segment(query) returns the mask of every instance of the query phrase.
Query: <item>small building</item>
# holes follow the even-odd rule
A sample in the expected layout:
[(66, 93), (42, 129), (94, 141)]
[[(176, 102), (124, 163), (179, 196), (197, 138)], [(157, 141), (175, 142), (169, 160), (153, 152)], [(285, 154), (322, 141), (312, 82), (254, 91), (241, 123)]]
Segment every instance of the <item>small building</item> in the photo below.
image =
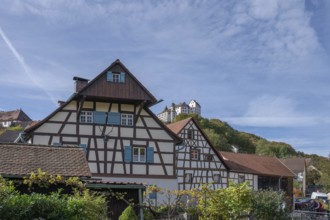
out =
[(18, 110), (8, 111), (0, 111), (0, 126), (5, 127), (9, 127), (16, 124), (23, 123), (23, 126), (21, 127), (25, 127), (26, 124), (24, 123), (29, 122), (33, 120), (21, 109), (16, 109)]
[[(85, 152), (82, 148), (70, 146), (60, 147), (38, 145), (16, 144), (0, 144), (0, 175), (8, 179), (13, 179), (17, 181), (22, 181), (23, 177), (29, 176), (32, 172), (37, 173), (39, 169), (51, 175), (60, 175), (66, 178), (71, 177), (78, 177), (85, 183), (87, 188), (98, 191), (107, 191), (111, 190), (113, 192), (125, 193), (124, 197), (128, 201), (133, 201), (136, 206), (136, 210), (143, 218), (142, 211), (142, 204), (143, 192), (146, 186), (142, 183), (132, 182), (125, 182), (103, 181), (100, 179), (91, 178), (92, 176), (87, 161)], [(117, 219), (127, 205), (124, 201), (111, 196), (106, 198), (108, 199), (108, 216), (112, 219)], [(19, 191), (26, 192), (28, 188), (20, 184), (17, 186)], [(57, 185), (54, 189), (47, 188), (42, 192), (46, 192), (50, 190), (57, 191), (57, 187), (62, 187)]]
[(223, 158), (223, 160), (229, 169), (229, 179), (233, 180), (237, 183), (241, 183), (249, 180), (251, 186), (254, 190), (263, 189), (271, 189), (276, 191), (281, 190), (285, 192), (288, 196), (292, 198), (293, 192), (293, 179), (295, 176), (279, 159), (275, 157), (255, 155), (256, 154), (247, 154), (219, 151), (219, 155)]
[(199, 103), (195, 100), (191, 100), (189, 104), (185, 103), (185, 102), (177, 104), (174, 103), (169, 107), (166, 106), (162, 112), (157, 115), (158, 118), (165, 123), (169, 123), (173, 122), (176, 116), (182, 114), (196, 114), (200, 116), (201, 116), (201, 107)]

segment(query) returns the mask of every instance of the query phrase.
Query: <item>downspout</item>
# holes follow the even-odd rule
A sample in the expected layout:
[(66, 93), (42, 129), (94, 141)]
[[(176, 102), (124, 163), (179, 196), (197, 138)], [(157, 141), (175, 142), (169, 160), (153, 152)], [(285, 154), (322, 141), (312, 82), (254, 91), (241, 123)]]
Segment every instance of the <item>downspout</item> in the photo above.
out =
[(140, 215), (140, 220), (143, 220), (144, 219), (143, 212), (143, 206), (142, 197), (143, 193), (142, 195), (142, 189), (140, 188), (138, 189), (139, 199), (139, 203), (140, 211), (139, 209)]

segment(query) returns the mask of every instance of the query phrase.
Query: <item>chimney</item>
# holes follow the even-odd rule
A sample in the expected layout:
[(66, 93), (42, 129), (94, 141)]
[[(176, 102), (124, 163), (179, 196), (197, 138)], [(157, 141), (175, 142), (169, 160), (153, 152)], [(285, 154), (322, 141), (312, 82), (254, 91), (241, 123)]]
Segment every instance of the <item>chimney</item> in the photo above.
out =
[(73, 80), (75, 80), (75, 92), (78, 92), (82, 89), (87, 85), (89, 80), (87, 79), (82, 78), (78, 77), (74, 76), (76, 77), (73, 77)]
[(59, 107), (61, 107), (65, 102), (66, 101), (58, 100)]

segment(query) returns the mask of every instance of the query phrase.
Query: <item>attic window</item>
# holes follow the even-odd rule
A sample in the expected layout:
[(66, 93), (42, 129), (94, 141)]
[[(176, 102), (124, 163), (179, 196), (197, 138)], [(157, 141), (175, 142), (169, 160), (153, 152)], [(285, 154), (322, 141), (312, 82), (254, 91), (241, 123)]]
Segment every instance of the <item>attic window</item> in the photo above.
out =
[(192, 129), (188, 129), (187, 134), (187, 139), (191, 140), (194, 139), (194, 134)]
[(123, 72), (114, 72), (108, 71), (107, 74), (107, 80), (108, 82), (117, 83), (125, 83), (125, 73)]

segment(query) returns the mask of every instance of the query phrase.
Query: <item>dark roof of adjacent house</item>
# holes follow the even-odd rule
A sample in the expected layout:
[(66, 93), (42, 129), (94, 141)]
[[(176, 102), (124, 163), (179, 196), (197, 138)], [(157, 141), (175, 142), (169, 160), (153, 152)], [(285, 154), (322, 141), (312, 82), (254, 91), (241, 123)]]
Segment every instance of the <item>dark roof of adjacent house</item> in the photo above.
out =
[(286, 165), (289, 169), (297, 175), (299, 174), (297, 173), (304, 172), (306, 169), (306, 163), (305, 158), (301, 158), (298, 157), (294, 158), (286, 158), (280, 159), (282, 163)]
[(231, 171), (261, 175), (277, 176), (288, 177), (293, 177), (296, 175), (290, 171), (279, 159), (275, 157), (263, 156), (252, 154), (247, 154), (219, 151), (219, 153)]
[(91, 177), (91, 175), (86, 157), (83, 149), (76, 147), (59, 147), (47, 146), (33, 145), (11, 144), (0, 144), (0, 175), (9, 176), (23, 176), (28, 175), (32, 172), (37, 172), (39, 168), (43, 171), (53, 175), (57, 174), (68, 177), (70, 176), (87, 177)]
[(0, 111), (0, 121), (32, 121), (32, 120), (23, 110), (19, 109), (11, 111)]
[(0, 133), (0, 143), (14, 143), (15, 140), (19, 137), (20, 131), (5, 130), (1, 135)]

